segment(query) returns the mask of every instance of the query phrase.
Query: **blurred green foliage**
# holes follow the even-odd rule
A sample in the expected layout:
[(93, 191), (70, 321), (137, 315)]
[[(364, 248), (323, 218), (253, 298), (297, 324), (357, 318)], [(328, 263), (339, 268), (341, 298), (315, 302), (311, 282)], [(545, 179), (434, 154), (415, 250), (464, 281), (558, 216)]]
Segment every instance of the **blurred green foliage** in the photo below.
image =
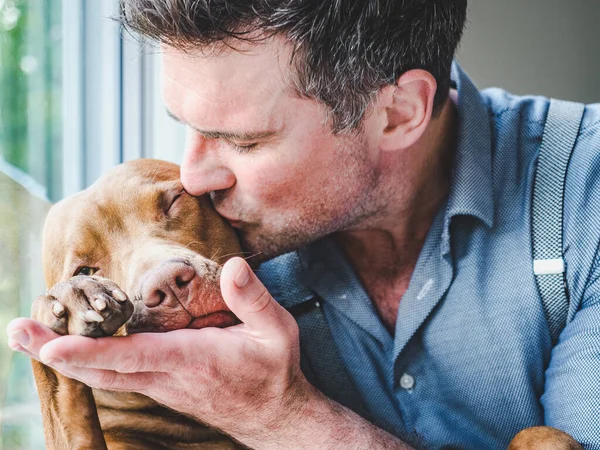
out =
[(19, 316), (29, 316), (31, 301), (44, 290), (41, 259), (41, 234), (44, 218), (50, 206), (48, 202), (33, 196), (25, 189), (9, 177), (0, 172), (0, 273), (0, 343), (0, 449), (7, 450), (43, 449), (43, 435), (37, 395), (33, 381), (29, 357), (12, 352), (7, 346), (5, 329), (10, 320)]
[[(62, 131), (61, 108), (62, 53), (61, 0), (0, 0), (0, 157), (7, 163), (30, 175), (36, 182), (45, 187), (50, 198), (60, 199)], [(42, 223), (49, 205), (0, 172), (0, 450), (35, 450), (44, 448), (37, 396), (33, 382), (29, 358), (15, 354), (8, 349), (4, 330), (11, 318), (29, 315), (31, 301), (44, 290), (40, 260)]]
[(61, 0), (0, 0), (0, 154), (6, 161), (31, 175), (35, 180), (48, 189), (49, 198), (60, 199), (61, 161), (60, 154), (62, 131), (61, 112), (62, 90), (62, 55)]

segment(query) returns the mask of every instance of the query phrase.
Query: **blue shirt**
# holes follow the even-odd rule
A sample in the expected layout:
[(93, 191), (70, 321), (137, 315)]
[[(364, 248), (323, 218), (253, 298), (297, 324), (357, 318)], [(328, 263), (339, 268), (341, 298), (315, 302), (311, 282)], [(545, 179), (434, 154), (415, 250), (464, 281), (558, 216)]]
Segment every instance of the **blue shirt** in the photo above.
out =
[(525, 427), (546, 424), (567, 431), (587, 448), (600, 449), (600, 129), (600, 104), (587, 106), (566, 178), (563, 242), (571, 304), (566, 325), (554, 349), (532, 271), (530, 212), (534, 173), (549, 101), (541, 97), (516, 97), (496, 88), (479, 92), (456, 63), (451, 74), (458, 88), (459, 131), (457, 151), (450, 192), (431, 226), (408, 287), (400, 302), (394, 336), (387, 332), (356, 275), (330, 237), (264, 264), (258, 274), (279, 303), (289, 308), (312, 294), (318, 295), (336, 346), (372, 422), (400, 437), (413, 436), (415, 441), (430, 448), (454, 447), (476, 449), (504, 449), (515, 434)]

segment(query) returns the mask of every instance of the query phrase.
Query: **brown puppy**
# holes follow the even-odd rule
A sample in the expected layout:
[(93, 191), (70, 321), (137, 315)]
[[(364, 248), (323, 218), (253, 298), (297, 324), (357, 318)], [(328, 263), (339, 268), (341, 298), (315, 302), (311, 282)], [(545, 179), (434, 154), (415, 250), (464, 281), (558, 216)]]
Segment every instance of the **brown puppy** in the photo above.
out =
[[(220, 266), (228, 256), (240, 253), (240, 246), (233, 231), (212, 208), (207, 198), (194, 198), (184, 192), (179, 179), (179, 168), (173, 164), (155, 160), (136, 160), (117, 167), (88, 189), (53, 206), (48, 215), (44, 231), (43, 262), (48, 293), (36, 300), (32, 308), (33, 317), (60, 334), (76, 334), (95, 337), (127, 334), (144, 331), (167, 331), (175, 329), (233, 325), (238, 322), (221, 298), (218, 281)], [(95, 390), (59, 374), (38, 362), (33, 361), (34, 373), (41, 401), (47, 449), (217, 449), (242, 447), (216, 431), (165, 408), (143, 395)], [(510, 444), (509, 450), (541, 449), (568, 450), (581, 448), (571, 437), (561, 431), (547, 427), (536, 427), (521, 431)]]
[[(220, 268), (226, 257), (241, 253), (236, 234), (212, 208), (208, 198), (194, 198), (184, 192), (179, 177), (179, 168), (175, 164), (154, 160), (136, 160), (117, 167), (87, 189), (52, 206), (46, 220), (43, 242), (43, 267), (48, 292), (34, 301), (31, 316), (61, 334), (75, 334), (94, 337), (211, 326), (225, 327), (239, 322), (221, 299), (219, 287)], [(41, 403), (47, 449), (154, 449), (239, 448), (230, 439), (217, 432), (169, 410), (141, 395), (94, 390), (34, 361), (33, 368)]]

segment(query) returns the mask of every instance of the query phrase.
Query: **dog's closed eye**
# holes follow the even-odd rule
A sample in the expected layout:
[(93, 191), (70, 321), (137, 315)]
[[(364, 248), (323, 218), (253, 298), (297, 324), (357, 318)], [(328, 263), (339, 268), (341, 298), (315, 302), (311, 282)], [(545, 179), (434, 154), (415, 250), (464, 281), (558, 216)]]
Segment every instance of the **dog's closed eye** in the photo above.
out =
[(180, 193), (174, 197), (170, 207), (169, 210), (174, 206), (177, 201), (177, 200), (181, 198), (183, 194), (183, 193), (184, 192)]
[(175, 212), (175, 207), (178, 201), (186, 192), (182, 189), (175, 191), (169, 191), (164, 193), (162, 200), (163, 210), (166, 215), (169, 215)]

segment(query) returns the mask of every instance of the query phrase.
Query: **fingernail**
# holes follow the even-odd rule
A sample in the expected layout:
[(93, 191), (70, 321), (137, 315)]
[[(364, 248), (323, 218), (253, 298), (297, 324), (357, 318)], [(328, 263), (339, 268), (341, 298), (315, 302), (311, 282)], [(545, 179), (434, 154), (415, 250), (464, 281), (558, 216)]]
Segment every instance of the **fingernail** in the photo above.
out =
[(243, 264), (238, 273), (234, 279), (234, 283), (238, 288), (242, 289), (247, 285), (250, 278), (250, 276), (247, 265)]
[(9, 338), (18, 343), (21, 347), (26, 348), (27, 348), (30, 343), (30, 337), (28, 333), (26, 331), (22, 330), (18, 330), (10, 335)]

